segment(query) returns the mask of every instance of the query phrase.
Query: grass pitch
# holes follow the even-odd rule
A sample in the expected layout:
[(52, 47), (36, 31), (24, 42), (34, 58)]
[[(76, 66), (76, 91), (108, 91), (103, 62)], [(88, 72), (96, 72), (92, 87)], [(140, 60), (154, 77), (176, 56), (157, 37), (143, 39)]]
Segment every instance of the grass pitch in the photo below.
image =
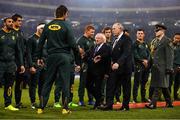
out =
[[(72, 114), (68, 115), (62, 115), (61, 112), (61, 108), (59, 109), (51, 107), (45, 108), (45, 109), (44, 113), (39, 115), (36, 113), (36, 109), (31, 109), (30, 105), (30, 101), (28, 91), (28, 89), (23, 89), (22, 97), (22, 101), (23, 105), (27, 106), (27, 108), (20, 109), (19, 111), (14, 112), (6, 110), (4, 110), (3, 88), (0, 88), (0, 97), (1, 95), (0, 104), (0, 119), (180, 119), (180, 106), (177, 106), (173, 108), (158, 108), (155, 110), (150, 110), (145, 108), (139, 109), (130, 109), (130, 111), (119, 111), (115, 110), (111, 111), (91, 110), (92, 106), (88, 106), (82, 107), (71, 108), (72, 112)], [(74, 91), (74, 98), (73, 102), (78, 103), (78, 95), (77, 93), (79, 80), (75, 80)], [(54, 97), (53, 92), (54, 92), (54, 88), (53, 88), (49, 99), (48, 106), (53, 106), (54, 101)], [(14, 99), (14, 95), (13, 98), (13, 105), (15, 105)], [(87, 97), (85, 97), (85, 101), (87, 104)], [(147, 87), (150, 86), (148, 82)], [(39, 103), (39, 101), (37, 98), (37, 103)], [(137, 98), (140, 100), (140, 97)]]

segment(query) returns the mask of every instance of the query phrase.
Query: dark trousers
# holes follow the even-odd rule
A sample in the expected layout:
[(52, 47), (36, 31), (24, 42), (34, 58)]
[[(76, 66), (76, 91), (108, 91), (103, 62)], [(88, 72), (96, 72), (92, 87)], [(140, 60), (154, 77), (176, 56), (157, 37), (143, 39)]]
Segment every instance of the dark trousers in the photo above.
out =
[(137, 100), (138, 90), (140, 84), (141, 86), (141, 99), (144, 100), (145, 100), (146, 92), (146, 88), (145, 87), (148, 80), (149, 74), (149, 70), (145, 69), (137, 69), (139, 70), (135, 69), (134, 78), (133, 93), (133, 99), (136, 100)]
[(162, 90), (163, 95), (167, 104), (169, 105), (173, 104), (172, 103), (169, 90), (168, 88), (156, 88), (155, 86), (153, 93), (153, 95), (151, 103), (152, 104), (156, 107), (157, 101), (161, 92), (160, 90)]
[[(78, 91), (79, 101), (84, 101), (84, 97), (86, 85), (87, 71), (88, 67), (87, 63), (82, 63), (81, 67), (80, 76), (80, 81)], [(90, 91), (87, 91), (88, 97), (89, 100), (87, 101), (93, 101), (93, 96), (88, 92)]]
[(12, 89), (15, 77), (15, 74), (16, 66), (14, 62), (1, 62), (0, 60), (0, 80), (2, 84), (3, 82), (4, 88), (4, 101), (5, 107), (9, 106), (12, 102)]
[(174, 92), (174, 99), (178, 99), (178, 93), (177, 93), (180, 86), (180, 72), (178, 72), (174, 74), (171, 74), (170, 79), (169, 86), (169, 90), (171, 94), (171, 88), (173, 84), (173, 80), (174, 82), (174, 88), (173, 86)]
[(106, 89), (107, 79), (110, 79), (108, 78), (105, 78), (102, 80), (101, 93), (102, 96), (101, 97), (101, 101), (104, 105), (106, 102)]
[(58, 102), (59, 102), (61, 96), (62, 86), (62, 81), (61, 81), (58, 79), (57, 78), (60, 76), (56, 76), (58, 77), (55, 79), (55, 84), (54, 95), (55, 103)]
[(119, 84), (116, 88), (115, 93), (116, 102), (120, 102), (121, 90), (122, 86), (120, 81)]
[[(63, 108), (68, 109), (69, 91), (70, 79), (70, 75), (72, 68), (72, 63), (71, 65), (72, 58), (71, 54), (61, 53), (56, 53), (58, 54), (49, 55), (47, 59), (47, 69), (46, 76), (42, 91), (41, 95), (40, 104), (40, 108), (44, 109), (48, 101), (51, 89), (53, 84), (55, 80), (56, 79), (60, 81), (62, 81), (62, 92), (64, 95), (65, 101), (64, 99)], [(57, 76), (57, 75), (59, 75), (58, 79)]]
[(39, 75), (38, 86), (38, 93), (39, 101), (41, 96), (43, 86), (45, 79), (46, 73), (46, 69), (44, 68), (43, 67), (40, 71)]
[(3, 75), (4, 77), (4, 98), (5, 102), (3, 103), (5, 103), (5, 107), (6, 107), (12, 103), (12, 87), (14, 82), (15, 76), (13, 73), (3, 73), (2, 75), (2, 72), (0, 72), (0, 78), (3, 78), (1, 76)]
[(108, 103), (105, 103), (109, 106), (112, 106), (114, 102), (113, 100), (114, 100), (115, 91), (118, 84), (119, 85), (120, 85), (119, 82), (121, 83), (123, 90), (123, 101), (122, 106), (126, 108), (127, 107), (129, 107), (129, 104), (131, 92), (131, 73), (127, 74), (119, 74), (118, 72), (114, 71), (113, 70), (110, 74), (110, 78), (107, 82), (107, 91), (106, 89), (107, 94), (106, 101)]
[(89, 92), (89, 93), (93, 95), (96, 101), (95, 104), (95, 106), (99, 106), (101, 103), (102, 91), (101, 93), (102, 87), (102, 83), (104, 76), (104, 74), (93, 73), (93, 70), (89, 71), (87, 73), (87, 81), (86, 85), (87, 89)]
[(149, 99), (152, 100), (153, 92), (154, 92), (154, 88), (150, 86), (149, 89)]
[(31, 103), (35, 103), (36, 97), (36, 90), (38, 84), (38, 93), (39, 99), (41, 94), (43, 84), (45, 77), (45, 73), (44, 69), (37, 68), (37, 70), (35, 74), (31, 74), (29, 82), (29, 94), (31, 102)]
[(20, 104), (21, 100), (22, 93), (23, 83), (24, 81), (28, 81), (29, 77), (29, 74), (26, 70), (25, 73), (19, 74), (19, 70), (18, 69), (16, 73), (15, 86), (15, 97), (16, 105)]
[[(61, 94), (62, 89), (62, 85), (61, 81), (57, 81), (56, 79), (55, 84), (54, 96), (55, 102), (59, 102)], [(74, 72), (71, 72), (70, 81), (69, 93), (70, 91), (69, 95), (70, 94), (69, 98), (69, 102), (72, 102), (73, 98), (73, 89), (74, 79), (75, 75)], [(64, 95), (62, 95), (62, 102), (64, 98), (63, 99)]]
[[(71, 72), (70, 82), (69, 93), (69, 99), (68, 103), (72, 102), (73, 98), (73, 89), (74, 79), (75, 75), (74, 72)], [(63, 93), (62, 95), (62, 103), (64, 103), (65, 99), (65, 97)], [(74, 67), (73, 66), (73, 68), (74, 68)]]

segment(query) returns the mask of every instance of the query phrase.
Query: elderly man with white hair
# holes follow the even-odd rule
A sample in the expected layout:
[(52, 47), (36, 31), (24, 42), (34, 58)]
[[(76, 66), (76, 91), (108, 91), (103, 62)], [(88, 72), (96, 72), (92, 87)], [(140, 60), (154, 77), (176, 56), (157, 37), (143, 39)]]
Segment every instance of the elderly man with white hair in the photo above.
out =
[(132, 65), (132, 42), (129, 36), (125, 35), (123, 31), (124, 29), (124, 28), (121, 23), (114, 23), (112, 27), (112, 32), (116, 39), (115, 39), (112, 47), (111, 60), (111, 64), (110, 77), (107, 82), (107, 86), (106, 91), (107, 92), (106, 97), (106, 104), (103, 108), (102, 106), (101, 109), (106, 110), (112, 110), (113, 105), (114, 101), (113, 102), (116, 88), (121, 84), (123, 88), (123, 97), (122, 108), (121, 106), (120, 110), (129, 110), (129, 105), (131, 89), (131, 83)]
[(97, 33), (95, 37), (96, 46), (89, 51), (85, 56), (84, 59), (87, 60), (88, 64), (87, 77), (87, 82), (86, 86), (90, 93), (95, 97), (96, 101), (94, 106), (93, 109), (97, 109), (101, 104), (101, 98), (102, 94), (101, 92), (102, 82), (106, 74), (108, 74), (110, 67), (110, 58), (111, 50), (109, 45), (107, 45), (106, 41), (106, 37), (101, 33)]

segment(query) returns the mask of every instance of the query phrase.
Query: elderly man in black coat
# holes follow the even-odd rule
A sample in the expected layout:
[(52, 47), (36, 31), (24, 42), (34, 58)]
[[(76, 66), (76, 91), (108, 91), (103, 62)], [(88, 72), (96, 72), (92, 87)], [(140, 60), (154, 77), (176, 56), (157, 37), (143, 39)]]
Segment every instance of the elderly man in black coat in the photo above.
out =
[(113, 100), (114, 98), (116, 88), (121, 84), (123, 88), (123, 97), (122, 108), (121, 106), (120, 110), (129, 110), (129, 105), (131, 90), (131, 82), (132, 64), (132, 42), (129, 36), (125, 35), (123, 31), (124, 29), (124, 28), (121, 23), (114, 23), (112, 27), (112, 32), (116, 39), (115, 39), (112, 47), (111, 62), (111, 66), (110, 77), (107, 82), (107, 86), (106, 93), (107, 91), (106, 101), (106, 105), (101, 109), (106, 110), (111, 110), (114, 102)]

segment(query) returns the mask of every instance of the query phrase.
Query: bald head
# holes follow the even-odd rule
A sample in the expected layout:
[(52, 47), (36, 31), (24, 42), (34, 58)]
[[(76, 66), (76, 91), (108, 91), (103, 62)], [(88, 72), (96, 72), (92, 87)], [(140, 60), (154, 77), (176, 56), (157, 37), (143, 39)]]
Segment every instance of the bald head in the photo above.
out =
[(112, 27), (112, 32), (114, 36), (118, 36), (123, 32), (124, 28), (122, 24), (120, 23), (114, 23)]
[(106, 38), (104, 34), (102, 33), (97, 33), (95, 36), (96, 44), (99, 45), (106, 42)]

